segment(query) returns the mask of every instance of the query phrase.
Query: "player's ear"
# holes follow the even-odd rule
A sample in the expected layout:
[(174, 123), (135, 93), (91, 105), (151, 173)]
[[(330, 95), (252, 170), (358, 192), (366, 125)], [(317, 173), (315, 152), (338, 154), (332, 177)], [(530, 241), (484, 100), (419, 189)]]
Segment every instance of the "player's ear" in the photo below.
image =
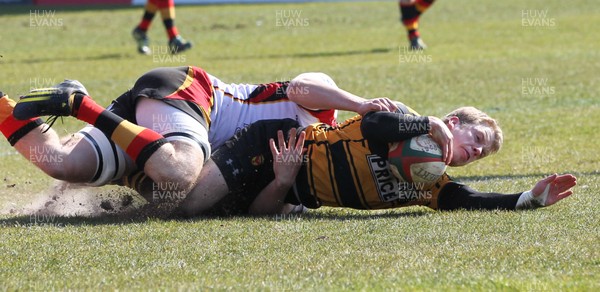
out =
[(446, 118), (446, 124), (450, 130), (452, 130), (461, 123), (458, 117), (455, 116), (451, 116)]

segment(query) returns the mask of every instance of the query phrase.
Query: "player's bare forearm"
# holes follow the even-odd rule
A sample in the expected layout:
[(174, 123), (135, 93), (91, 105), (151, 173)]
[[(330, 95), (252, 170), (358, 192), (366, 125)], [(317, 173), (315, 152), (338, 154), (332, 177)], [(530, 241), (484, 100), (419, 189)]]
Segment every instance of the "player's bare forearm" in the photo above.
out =
[(306, 108), (315, 110), (324, 109), (329, 109), (352, 110), (358, 107), (364, 99), (355, 95), (340, 89), (332, 81), (328, 82), (328, 76), (322, 73), (304, 73), (291, 80), (287, 90), (288, 98), (293, 101)]
[(285, 205), (284, 200), (286, 195), (291, 187), (291, 185), (284, 185), (277, 182), (277, 180), (274, 180), (261, 191), (257, 197), (252, 203), (249, 208), (249, 213), (253, 215), (260, 215), (279, 214), (283, 213)]
[(288, 98), (305, 108), (314, 110), (331, 109), (336, 109), (356, 112), (363, 115), (370, 111), (392, 111), (396, 110), (395, 104), (390, 100), (386, 98), (366, 99), (339, 88), (335, 84), (328, 76), (322, 73), (303, 73), (292, 80), (287, 89)]

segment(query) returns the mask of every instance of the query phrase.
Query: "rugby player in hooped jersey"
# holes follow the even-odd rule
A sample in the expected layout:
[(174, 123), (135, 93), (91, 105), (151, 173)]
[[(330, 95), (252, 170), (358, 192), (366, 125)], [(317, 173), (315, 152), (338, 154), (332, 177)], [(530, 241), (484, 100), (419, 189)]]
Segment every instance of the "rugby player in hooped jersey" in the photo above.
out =
[[(549, 206), (572, 194), (571, 188), (577, 183), (573, 175), (552, 175), (540, 181), (529, 191), (509, 195), (478, 192), (462, 184), (453, 181), (445, 174), (432, 184), (422, 186), (417, 190), (428, 195), (423, 196), (406, 195), (390, 170), (385, 178), (375, 174), (373, 164), (387, 163), (386, 168), (400, 167), (388, 162), (390, 145), (399, 141), (432, 132), (427, 117), (420, 117), (408, 107), (399, 104), (399, 113), (373, 112), (350, 119), (336, 127), (316, 123), (305, 128), (301, 127), (293, 120), (263, 121), (257, 122), (216, 150), (201, 174), (200, 181), (203, 187), (192, 190), (181, 208), (182, 214), (189, 216), (200, 214), (270, 214), (285, 213), (299, 210), (294, 206), (317, 208), (321, 206), (378, 209), (423, 205), (435, 209), (448, 210), (460, 208), (473, 209), (522, 209)], [(452, 142), (454, 153), (449, 166), (462, 166), (499, 151), (502, 143), (502, 133), (496, 122), (484, 113), (472, 107), (463, 107), (452, 112), (442, 119), (454, 138)], [(392, 181), (397, 187), (391, 196), (379, 187)], [(402, 129), (425, 129), (420, 131), (406, 131)], [(406, 127), (397, 127), (403, 123), (412, 123)], [(280, 146), (275, 146), (275, 138)]]
[[(204, 161), (210, 157), (212, 149), (219, 146), (238, 129), (258, 120), (266, 119), (291, 118), (303, 125), (318, 122), (334, 125), (335, 121), (335, 109), (354, 111), (361, 114), (374, 110), (395, 110), (395, 106), (388, 98), (365, 99), (338, 88), (332, 79), (322, 73), (304, 73), (289, 82), (278, 82), (254, 85), (248, 84), (227, 84), (197, 67), (157, 68), (141, 76), (132, 88), (120, 96), (106, 109), (93, 101), (81, 83), (67, 80), (53, 88), (35, 90), (23, 97), (16, 103), (5, 95), (0, 95), (0, 129), (11, 144), (26, 158), (31, 157), (31, 152), (42, 147), (44, 151), (62, 157), (59, 163), (47, 163), (43, 160), (30, 160), (51, 177), (68, 182), (99, 186), (116, 182), (131, 186), (146, 183), (169, 187), (164, 192), (181, 195), (173, 201), (181, 200), (196, 184)], [(61, 140), (56, 132), (37, 117), (42, 115), (71, 116), (91, 124), (80, 131)], [(127, 178), (134, 172), (136, 177)]]

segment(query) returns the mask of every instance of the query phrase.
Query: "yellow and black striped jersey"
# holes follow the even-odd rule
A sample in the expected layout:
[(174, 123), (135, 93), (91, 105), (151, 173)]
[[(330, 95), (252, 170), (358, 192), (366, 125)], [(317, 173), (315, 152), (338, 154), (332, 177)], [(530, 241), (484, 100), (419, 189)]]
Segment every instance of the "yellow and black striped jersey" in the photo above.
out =
[[(389, 127), (379, 127), (383, 129), (365, 129), (362, 117), (356, 116), (335, 127), (319, 124), (312, 125), (306, 128), (307, 162), (297, 180), (297, 191), (300, 198), (311, 197), (316, 200), (315, 204), (302, 202), (309, 207), (327, 206), (338, 207), (347, 207), (361, 209), (379, 209), (392, 208), (413, 205), (422, 205), (437, 209), (437, 197), (441, 188), (450, 180), (447, 175), (442, 176), (438, 182), (432, 185), (409, 183), (401, 183), (392, 173), (387, 159), (388, 143), (399, 140), (391, 130), (388, 136), (376, 140), (375, 136), (385, 134)], [(409, 114), (416, 115), (415, 111), (405, 111)], [(382, 124), (380, 119), (374, 124)], [(386, 114), (378, 113), (379, 117)], [(374, 136), (368, 139), (364, 136)], [(381, 130), (381, 133), (372, 133)]]

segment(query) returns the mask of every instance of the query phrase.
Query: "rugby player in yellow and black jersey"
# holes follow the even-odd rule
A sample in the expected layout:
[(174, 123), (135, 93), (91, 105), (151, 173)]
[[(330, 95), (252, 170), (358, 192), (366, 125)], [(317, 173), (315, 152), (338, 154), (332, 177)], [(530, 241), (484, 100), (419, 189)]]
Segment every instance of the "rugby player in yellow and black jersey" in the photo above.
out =
[[(221, 215), (246, 214), (285, 213), (300, 205), (312, 208), (323, 206), (363, 209), (380, 209), (419, 205), (427, 206), (433, 209), (447, 210), (460, 208), (475, 209), (504, 209), (529, 208), (550, 205), (572, 193), (569, 189), (577, 182), (573, 175), (553, 175), (539, 182), (531, 191), (507, 195), (492, 193), (480, 193), (462, 184), (452, 181), (446, 173), (434, 183), (425, 185), (400, 183), (391, 170), (395, 167), (388, 162), (390, 146), (401, 141), (418, 135), (431, 134), (432, 124), (429, 117), (422, 117), (406, 106), (398, 104), (398, 112), (371, 112), (363, 116), (356, 116), (335, 127), (320, 123), (301, 128), (295, 121), (287, 119), (262, 121), (251, 125), (227, 142), (212, 155), (201, 175), (201, 188), (194, 189), (188, 196), (181, 209), (184, 215), (211, 214)], [(453, 153), (449, 166), (461, 166), (496, 152), (502, 144), (502, 133), (496, 122), (484, 113), (472, 107), (455, 109), (442, 120), (452, 134)], [(304, 154), (299, 155), (279, 156), (271, 139), (278, 139), (281, 152), (297, 147), (305, 148)], [(291, 180), (277, 182), (281, 172), (293, 175)], [(278, 130), (282, 130), (290, 140), (288, 149), (282, 135), (278, 136)], [(305, 131), (298, 140), (299, 146), (295, 144), (296, 134)]]

